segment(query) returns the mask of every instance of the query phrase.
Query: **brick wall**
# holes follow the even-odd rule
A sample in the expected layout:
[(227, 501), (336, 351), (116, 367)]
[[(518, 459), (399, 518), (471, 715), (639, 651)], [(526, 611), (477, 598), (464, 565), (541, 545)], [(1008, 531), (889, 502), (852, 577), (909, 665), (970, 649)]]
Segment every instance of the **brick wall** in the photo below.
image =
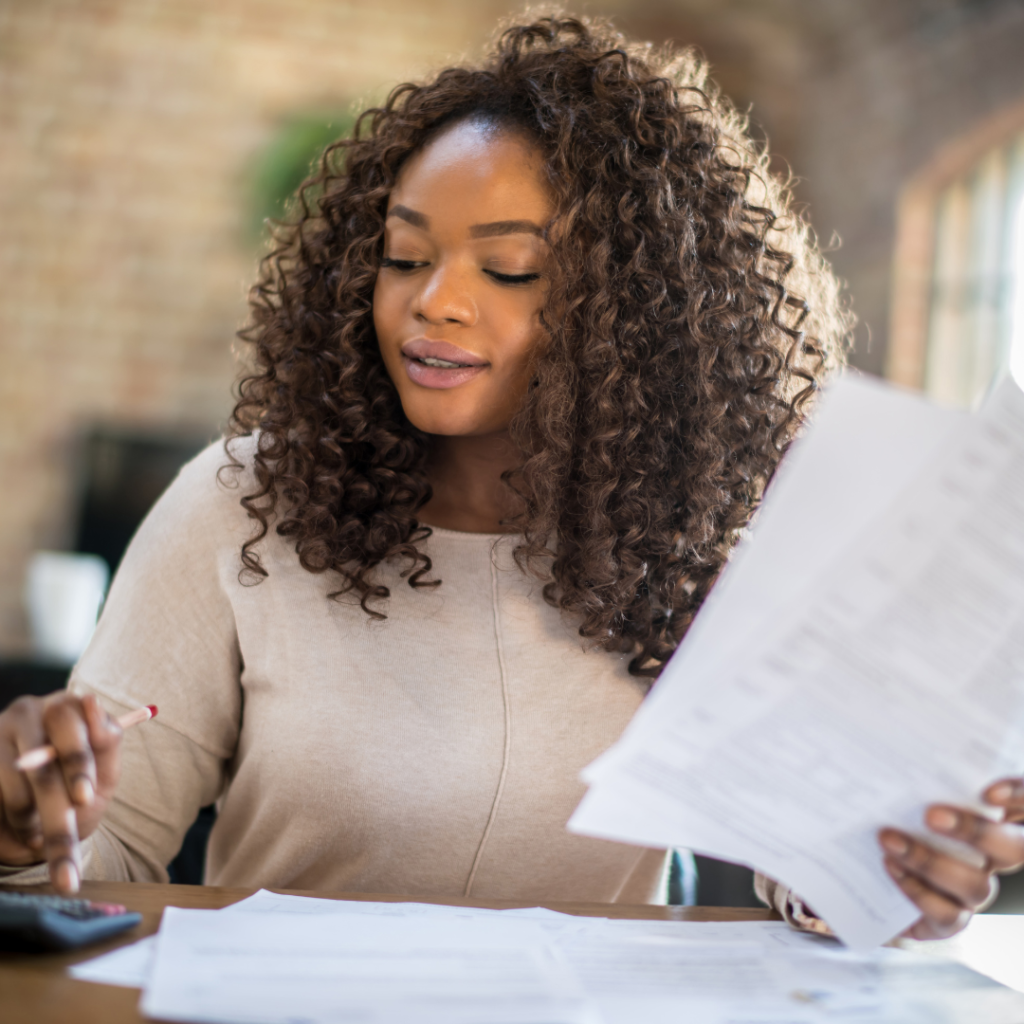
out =
[(7, 0), (0, 7), (0, 252), (3, 295), (0, 314), (0, 652), (20, 649), (26, 641), (20, 593), (29, 551), (64, 544), (71, 528), (73, 441), (79, 428), (97, 421), (216, 434), (230, 407), (230, 387), (236, 373), (231, 340), (245, 313), (244, 295), (256, 262), (244, 235), (246, 170), (291, 110), (383, 94), (391, 84), (477, 42), (492, 19), (470, 3), (433, 0), (428, 4), (387, 0), (355, 5), (325, 0)]

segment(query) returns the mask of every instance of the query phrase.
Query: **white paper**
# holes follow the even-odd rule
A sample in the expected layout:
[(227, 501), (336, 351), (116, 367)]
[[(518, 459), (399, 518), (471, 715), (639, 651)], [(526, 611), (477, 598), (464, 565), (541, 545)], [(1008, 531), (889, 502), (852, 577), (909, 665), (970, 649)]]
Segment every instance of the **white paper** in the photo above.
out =
[(167, 908), (161, 924), (154, 967), (142, 999), (142, 1012), (157, 1019), (245, 1024), (335, 1024), (349, 1021), (369, 1024), (596, 1024), (598, 1019), (571, 972), (563, 966), (546, 941), (545, 932), (531, 921), (361, 914), (233, 913)]
[(948, 960), (954, 960), (1020, 993), (1024, 993), (1024, 958), (1021, 954), (1024, 949), (1024, 914), (978, 914), (970, 921), (966, 929), (950, 939), (929, 942), (904, 940), (903, 945), (917, 952)]
[(520, 918), (549, 922), (571, 923), (577, 921), (576, 917), (540, 907), (496, 909), (397, 901), (393, 902), (331, 899), (278, 893), (262, 889), (249, 897), (223, 909), (234, 912), (251, 913), (349, 914), (365, 914), (400, 917), (487, 918)]
[[(421, 903), (338, 900), (276, 893), (262, 889), (251, 896), (221, 909), (220, 913), (368, 914), (398, 917), (419, 916), (482, 918), (507, 915), (512, 918), (525, 918), (540, 922), (549, 931), (576, 927), (579, 918), (540, 907), (496, 910)], [(78, 980), (127, 987), (143, 988), (148, 979), (155, 949), (156, 936), (150, 936), (131, 944), (68, 968), (68, 973)]]
[(797, 1022), (831, 1021), (968, 1024), (1024, 1021), (1024, 998), (960, 965), (897, 950), (883, 949), (856, 955), (834, 942), (798, 932), (780, 922), (694, 923), (647, 921), (605, 921), (555, 940), (600, 1010), (606, 1024), (680, 1024), (722, 1024), (776, 1021)]
[[(529, 948), (528, 962), (558, 960), (577, 977), (570, 1000), (576, 1007), (582, 990), (605, 1024), (679, 1024), (814, 1024), (819, 1021), (972, 1024), (1017, 1024), (1024, 1019), (1024, 999), (954, 963), (937, 963), (933, 956), (961, 958), (982, 972), (998, 975), (1001, 963), (994, 945), (1016, 949), (1024, 933), (1024, 920), (999, 919), (1012, 928), (983, 929), (993, 918), (974, 921), (960, 943), (918, 944), (932, 959), (887, 949), (859, 956), (830, 941), (801, 933), (780, 922), (684, 922), (577, 917), (539, 908), (502, 911), (428, 904), (345, 901), (261, 892), (219, 911), (201, 911), (191, 955), (210, 956), (209, 943), (218, 945), (213, 961), (200, 968), (179, 959), (172, 943), (165, 951), (164, 985), (178, 986), (177, 972), (186, 971), (185, 992), (170, 994), (179, 1020), (250, 1020), (252, 993), (235, 1003), (235, 985), (247, 986), (254, 971), (273, 990), (268, 1004), (265, 988), (257, 994), (265, 1021), (278, 1005), (309, 997), (310, 976), (335, 988), (365, 967), (374, 944), (367, 929), (375, 919), (410, 936), (402, 921), (428, 934), (432, 949), (445, 919), (457, 932), (468, 922), (485, 922), (486, 939), (521, 956), (523, 943)], [(401, 972), (383, 999), (374, 998), (371, 1020), (416, 1019), (405, 1004), (423, 977), (424, 962), (391, 955), (385, 967)], [(131, 958), (154, 952), (154, 936), (70, 970), (74, 977), (130, 985)], [(210, 932), (207, 921), (231, 916), (250, 939), (258, 931), (279, 961), (266, 970), (267, 947), (243, 949)], [(326, 971), (317, 928), (345, 930), (368, 939), (354, 950), (345, 947), (333, 969)], [(344, 1020), (322, 1004), (315, 1019)], [(515, 1014), (498, 1020), (537, 1020), (515, 1005)], [(300, 962), (308, 945), (315, 947), (314, 964)], [(297, 944), (292, 937), (295, 929), (304, 933)], [(489, 996), (501, 995), (488, 983)]]
[(676, 700), (669, 678), (711, 678), (750, 651), (757, 637), (770, 630), (779, 615), (798, 601), (825, 565), (843, 553), (853, 533), (885, 512), (909, 480), (942, 452), (968, 416), (932, 405), (921, 397), (852, 373), (838, 381), (820, 402), (811, 430), (797, 441), (776, 473), (750, 536), (739, 544), (672, 661), (617, 743), (583, 771), (584, 780), (594, 782), (602, 770), (626, 755), (634, 738), (659, 716), (663, 699), (671, 706)]
[[(68, 966), (68, 974), (78, 980), (124, 987), (143, 988), (148, 978), (151, 970), (156, 944), (156, 936), (148, 936), (135, 942), (76, 965)], [(281, 896), (262, 889), (251, 896), (222, 908), (219, 912), (232, 912), (241, 909), (252, 911), (262, 907), (273, 906), (276, 910), (279, 905), (276, 900), (298, 900), (299, 904), (315, 904), (329, 901)], [(374, 903), (373, 908), (383, 905)]]
[[(999, 390), (984, 417), (962, 418), (951, 436), (944, 422), (930, 448), (940, 450), (894, 499), (891, 471), (882, 486), (890, 502), (860, 500), (837, 484), (829, 498), (835, 528), (846, 548), (823, 566), (814, 548), (765, 540), (759, 524), (747, 552), (727, 571), (711, 625), (700, 631), (701, 617), (655, 689), (656, 702), (641, 710), (616, 751), (587, 776), (594, 784), (569, 824), (574, 831), (648, 845), (683, 846), (756, 867), (799, 892), (851, 947), (868, 950), (910, 926), (920, 913), (885, 873), (875, 834), (885, 823), (921, 831), (924, 806), (940, 800), (972, 805), (985, 784), (1022, 768), (1024, 727), (1024, 396), (1011, 382)], [(837, 384), (821, 414), (821, 423), (868, 421), (882, 408), (860, 381)], [(785, 480), (789, 516), (827, 483), (810, 469), (823, 449), (812, 432)], [(784, 559), (814, 561), (817, 572), (779, 602), (772, 597), (766, 573), (747, 569), (758, 560), (780, 570)], [(916, 400), (895, 394), (900, 431), (888, 440), (890, 449), (906, 452), (905, 435), (927, 436), (936, 417)], [(743, 590), (749, 578), (765, 607), (752, 611)], [(763, 522), (779, 523), (769, 494)], [(871, 506), (882, 511), (871, 523), (859, 518)]]
[(118, 948), (108, 953), (68, 968), (69, 975), (74, 979), (124, 987), (143, 988), (149, 976), (155, 951), (156, 936), (149, 936), (132, 944)]

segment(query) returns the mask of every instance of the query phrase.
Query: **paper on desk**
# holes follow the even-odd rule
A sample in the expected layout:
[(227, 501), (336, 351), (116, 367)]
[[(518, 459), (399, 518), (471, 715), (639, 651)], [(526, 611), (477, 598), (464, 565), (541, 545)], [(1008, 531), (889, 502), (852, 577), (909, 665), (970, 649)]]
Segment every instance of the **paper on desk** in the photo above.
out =
[[(143, 988), (148, 979), (155, 953), (156, 935), (147, 937), (84, 962), (68, 967), (68, 974), (77, 980), (124, 987)], [(219, 912), (232, 912), (255, 903), (259, 904), (266, 896), (272, 897), (276, 895), (261, 889), (252, 896), (223, 908)]]
[[(801, 933), (780, 922), (707, 923), (570, 917), (550, 911), (532, 921), (545, 932), (543, 939), (557, 948), (607, 1024), (679, 1024), (742, 1024), (779, 1022), (806, 1024), (841, 1019), (848, 1024), (891, 1021), (901, 1024), (971, 1024), (983, 1018), (987, 1024), (1017, 1024), (1024, 1019), (1024, 997), (1009, 992), (954, 963), (937, 963), (897, 951), (879, 950), (865, 956), (854, 954), (829, 941)], [(282, 917), (295, 926), (309, 915), (345, 928), (361, 929), (367, 917), (380, 914), (395, 923), (402, 918), (416, 918), (421, 926), (453, 913), (457, 922), (463, 910), (519, 928), (519, 921), (507, 912), (418, 904), (328, 900), (263, 891), (218, 912), (202, 912), (221, 915), (234, 913), (251, 929), (254, 918), (275, 936)], [(150, 938), (93, 962), (100, 962), (154, 943)], [(987, 949), (975, 951), (980, 970), (985, 970)], [(576, 927), (564, 927), (566, 916)], [(283, 994), (292, 982), (284, 980)], [(537, 932), (531, 941), (543, 941)]]
[(947, 940), (924, 942), (903, 939), (901, 945), (917, 952), (944, 959), (953, 959), (1020, 993), (1024, 993), (1024, 958), (1020, 955), (1024, 947), (1024, 914), (988, 913), (974, 916), (964, 931)]
[(368, 1024), (589, 1024), (598, 1020), (573, 975), (552, 951), (542, 930), (532, 921), (352, 914), (236, 913), (168, 908), (161, 924), (154, 966), (140, 1006), (146, 1015), (159, 1019), (239, 1024), (281, 1024), (353, 1021)]
[(554, 923), (571, 924), (579, 920), (574, 916), (539, 907), (496, 909), (397, 901), (382, 902), (357, 900), (344, 900), (283, 894), (262, 889), (251, 896), (225, 909), (248, 913), (363, 914), (404, 917), (491, 918), (522, 918)]
[(155, 950), (156, 936), (148, 936), (129, 945), (123, 946), (82, 963), (68, 967), (68, 974), (77, 980), (133, 988), (142, 988), (148, 979)]
[[(548, 931), (574, 927), (579, 918), (540, 907), (497, 910), (417, 903), (339, 900), (276, 893), (262, 889), (251, 896), (223, 908), (217, 912), (325, 914), (351, 913), (406, 917), (413, 916), (485, 917), (499, 915), (532, 919), (541, 922)], [(148, 980), (155, 949), (156, 936), (151, 936), (68, 968), (68, 973), (77, 980), (127, 987), (143, 988)]]
[(1024, 1019), (1024, 997), (960, 965), (897, 950), (882, 949), (859, 955), (830, 941), (800, 933), (780, 922), (707, 923), (611, 920), (592, 923), (588, 928), (556, 937), (554, 941), (597, 1004), (606, 1024), (679, 1024), (726, 1024), (776, 1021), (799, 1022), (831, 1021), (911, 1024), (974, 1024), (979, 1020), (1017, 1024)]
[[(616, 749), (587, 775), (592, 787), (569, 823), (578, 832), (648, 845), (684, 846), (756, 867), (799, 892), (850, 946), (866, 950), (911, 925), (919, 913), (883, 870), (875, 833), (885, 823), (920, 831), (923, 807), (933, 801), (973, 803), (984, 784), (1021, 769), (1024, 731), (1024, 394), (1010, 381), (998, 391), (984, 417), (961, 418), (951, 435), (943, 420), (931, 444), (906, 444), (906, 436), (927, 437), (937, 417), (914, 399), (894, 393), (879, 401), (878, 387), (852, 380), (837, 383), (779, 489), (790, 517), (808, 500), (833, 508), (832, 528), (848, 545), (822, 567), (818, 548), (796, 543), (777, 547), (784, 532), (772, 492), (753, 541), (726, 572), (720, 592), (708, 605), (710, 624), (701, 628), (704, 612)], [(836, 479), (812, 472), (827, 450), (818, 432), (880, 416), (896, 427), (884, 454), (877, 433), (853, 468), (877, 462), (889, 502), (864, 500)], [(893, 499), (893, 452), (906, 458), (911, 449), (939, 451)], [(819, 568), (813, 578), (805, 568), (799, 590), (782, 585), (783, 602), (772, 598), (766, 564), (782, 579), (785, 564), (805, 559)], [(744, 592), (748, 579), (760, 598), (757, 610)], [(858, 469), (859, 486), (873, 487)], [(873, 506), (874, 522), (860, 518)]]

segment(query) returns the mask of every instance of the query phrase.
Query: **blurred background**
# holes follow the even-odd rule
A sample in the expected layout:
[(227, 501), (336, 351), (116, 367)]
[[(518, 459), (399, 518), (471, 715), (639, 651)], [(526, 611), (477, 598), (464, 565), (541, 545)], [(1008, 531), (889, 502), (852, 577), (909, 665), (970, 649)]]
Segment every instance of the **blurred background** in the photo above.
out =
[[(382, 99), (392, 85), (479, 50), (499, 18), (517, 9), (500, 0), (0, 0), (0, 708), (12, 694), (62, 685), (131, 532), (183, 461), (222, 431), (238, 366), (233, 334), (245, 319), (245, 297), (262, 246), (265, 217), (276, 216), (325, 143), (348, 130), (356, 110)], [(977, 403), (996, 374), (1012, 367), (1024, 378), (1024, 3), (1015, 0), (600, 0), (576, 8), (613, 16), (624, 31), (639, 38), (699, 47), (723, 90), (750, 115), (755, 135), (769, 139), (777, 168), (797, 174), (796, 189), (859, 314), (854, 364), (962, 407)]]

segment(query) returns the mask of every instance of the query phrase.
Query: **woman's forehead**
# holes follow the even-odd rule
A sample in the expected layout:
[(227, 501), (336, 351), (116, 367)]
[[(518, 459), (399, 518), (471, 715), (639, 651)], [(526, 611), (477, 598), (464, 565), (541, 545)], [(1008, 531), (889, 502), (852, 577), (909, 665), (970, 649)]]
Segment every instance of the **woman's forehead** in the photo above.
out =
[(398, 211), (401, 220), (424, 230), (436, 229), (441, 223), (474, 226), (520, 221), (533, 223), (542, 228), (551, 218), (554, 206), (545, 180), (543, 159), (539, 151), (523, 136), (476, 122), (461, 122), (446, 130), (411, 157), (401, 172), (389, 200), (389, 214)]

